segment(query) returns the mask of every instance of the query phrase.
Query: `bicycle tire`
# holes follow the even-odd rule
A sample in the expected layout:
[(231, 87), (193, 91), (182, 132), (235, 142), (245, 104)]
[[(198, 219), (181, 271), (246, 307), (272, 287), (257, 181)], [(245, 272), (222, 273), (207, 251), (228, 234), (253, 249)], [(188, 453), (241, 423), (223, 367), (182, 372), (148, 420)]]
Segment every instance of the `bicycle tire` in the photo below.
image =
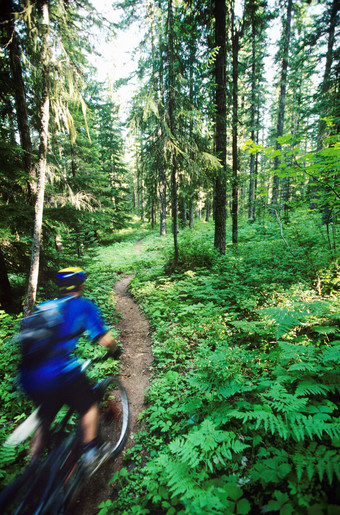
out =
[(74, 452), (76, 436), (72, 434), (68, 439), (64, 441), (51, 452), (45, 460), (36, 460), (27, 466), (24, 472), (10, 484), (0, 496), (0, 513), (6, 515), (58, 515), (64, 512), (64, 478), (68, 476), (72, 463), (77, 463), (78, 457), (74, 456), (71, 463), (67, 461), (70, 453)]
[(116, 457), (122, 452), (128, 436), (129, 426), (129, 406), (127, 394), (125, 388), (121, 382), (117, 377), (110, 376), (97, 384), (95, 388), (100, 410), (99, 435), (103, 443), (100, 448), (100, 457), (93, 471), (91, 471), (91, 475), (95, 472), (107, 461)]
[[(55, 448), (45, 461), (29, 465), (26, 470), (1, 493), (1, 514), (16, 515), (31, 514), (42, 515), (58, 515), (64, 513), (86, 481), (91, 476), (107, 461), (114, 458), (120, 454), (127, 440), (129, 425), (129, 406), (126, 390), (118, 378), (111, 376), (97, 384), (94, 388), (101, 413), (99, 429), (103, 443), (100, 448), (99, 456), (89, 474), (86, 478), (84, 472), (78, 461), (78, 454), (75, 443), (79, 441), (79, 434), (72, 435)], [(70, 454), (74, 454), (69, 462)], [(29, 473), (36, 467), (33, 474)], [(61, 470), (63, 477), (59, 477)]]
[[(50, 464), (49, 462), (39, 464), (41, 465), (32, 473), (27, 477), (26, 470), (24, 474), (25, 478), (22, 482), (15, 481), (9, 486), (8, 491), (9, 495), (7, 495), (5, 503), (1, 507), (1, 514), (16, 515), (39, 515), (43, 512), (44, 500), (46, 497), (46, 492), (50, 492), (54, 478)], [(16, 490), (13, 496), (13, 490), (16, 486)]]
[(19, 504), (18, 497), (18, 492), (28, 489), (30, 485), (34, 480), (34, 477), (38, 466), (36, 460), (27, 466), (25, 470), (3, 489), (0, 493), (0, 513), (3, 514), (11, 513), (15, 513), (15, 506)]

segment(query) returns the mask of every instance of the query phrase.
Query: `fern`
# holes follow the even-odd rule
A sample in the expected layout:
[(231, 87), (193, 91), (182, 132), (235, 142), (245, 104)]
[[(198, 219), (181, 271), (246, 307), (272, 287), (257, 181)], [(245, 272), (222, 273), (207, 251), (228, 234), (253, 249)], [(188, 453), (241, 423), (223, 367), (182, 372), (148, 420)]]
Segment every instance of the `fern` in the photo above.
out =
[(324, 350), (319, 359), (321, 363), (326, 363), (330, 364), (332, 363), (336, 364), (340, 364), (340, 346), (337, 342), (333, 342), (333, 345), (336, 344), (336, 346), (331, 347)]
[(312, 396), (325, 395), (330, 392), (335, 392), (337, 385), (331, 384), (333, 385), (328, 385), (317, 383), (311, 376), (311, 378), (303, 380), (298, 383), (296, 387), (295, 394), (296, 397), (304, 397), (307, 395)]
[[(161, 505), (168, 508), (178, 505), (179, 500), (186, 508), (186, 513), (212, 513), (216, 514), (233, 513), (237, 503), (240, 509), (239, 513), (247, 513), (250, 507), (248, 501), (242, 498), (243, 490), (222, 477), (217, 479), (208, 477), (213, 473), (217, 459), (223, 460), (223, 445), (218, 448), (221, 455), (215, 457), (214, 461), (210, 460), (202, 462), (200, 467), (194, 467), (188, 462), (183, 461), (191, 454), (193, 442), (182, 438), (171, 443), (165, 452), (159, 455), (154, 461), (147, 464), (144, 470), (143, 484), (144, 488), (144, 499), (157, 506)], [(206, 424), (205, 429), (212, 426)], [(232, 441), (234, 436), (230, 435)]]
[(302, 452), (295, 453), (292, 457), (292, 460), (295, 466), (298, 480), (301, 481), (305, 473), (309, 481), (312, 481), (313, 476), (317, 474), (320, 481), (321, 482), (326, 474), (329, 483), (332, 484), (335, 476), (340, 482), (340, 455), (336, 449), (329, 449), (323, 445), (317, 445), (316, 443), (312, 443)]
[[(239, 401), (232, 404), (224, 403), (226, 402), (221, 402), (215, 405), (213, 411), (212, 409), (211, 418), (217, 427), (222, 426), (226, 424), (230, 424), (233, 418), (243, 418), (244, 414), (243, 409), (247, 411), (252, 409), (252, 404), (244, 401), (243, 400), (241, 404)], [(238, 407), (240, 411), (240, 417), (236, 417), (239, 412), (237, 408)]]
[(310, 363), (306, 361), (305, 362), (295, 363), (291, 365), (288, 367), (288, 371), (311, 372), (317, 372), (317, 366), (312, 362)]
[(237, 383), (234, 381), (227, 381), (226, 383), (220, 386), (216, 389), (216, 394), (219, 399), (227, 399), (234, 396), (236, 394), (248, 392), (254, 390), (254, 385), (250, 384), (243, 384)]
[[(289, 333), (291, 330), (300, 325), (306, 320), (310, 320), (311, 324), (315, 324), (317, 331), (320, 331), (320, 325), (316, 325), (316, 321), (319, 321), (324, 318), (338, 319), (339, 317), (340, 304), (338, 299), (326, 301), (302, 302), (300, 299), (290, 300), (290, 305), (286, 306), (269, 308), (258, 311), (262, 314), (266, 314), (270, 319), (274, 320), (277, 327), (276, 330), (276, 336), (278, 339)], [(329, 327), (326, 327), (326, 332)]]
[(232, 455), (231, 452), (236, 453), (241, 452), (249, 446), (240, 441), (233, 432), (217, 429), (213, 421), (205, 418), (201, 425), (191, 431), (187, 436), (178, 438), (173, 441), (169, 444), (169, 449), (172, 454), (186, 463), (191, 467), (196, 467), (199, 463), (199, 459), (203, 463), (210, 459), (217, 457), (218, 461), (225, 459), (231, 459)]
[(293, 437), (298, 441), (303, 441), (306, 437), (313, 439), (316, 435), (320, 440), (326, 435), (332, 439), (337, 438), (340, 434), (340, 427), (339, 420), (330, 421), (330, 417), (326, 415), (325, 417), (321, 418), (317, 415), (313, 416), (306, 416), (302, 414), (290, 414), (289, 422)]
[(313, 362), (317, 362), (317, 356), (316, 358), (317, 349), (312, 346), (286, 343), (280, 340), (279, 345), (281, 351), (280, 360), (282, 365), (288, 364), (292, 361), (294, 362), (299, 361)]
[(266, 400), (271, 407), (279, 411), (286, 413), (300, 411), (304, 410), (308, 402), (308, 398), (302, 398), (297, 396), (295, 391), (295, 395), (288, 393), (285, 387), (281, 383), (276, 383), (268, 392), (262, 395)]

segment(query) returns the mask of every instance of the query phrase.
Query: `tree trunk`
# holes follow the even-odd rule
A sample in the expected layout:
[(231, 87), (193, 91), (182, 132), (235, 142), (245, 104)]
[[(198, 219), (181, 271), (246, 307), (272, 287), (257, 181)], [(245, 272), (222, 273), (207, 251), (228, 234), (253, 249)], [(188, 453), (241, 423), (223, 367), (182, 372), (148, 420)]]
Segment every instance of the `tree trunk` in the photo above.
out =
[[(195, 12), (192, 6), (190, 10), (189, 26), (191, 30), (189, 29), (190, 36), (189, 43), (189, 101), (191, 112), (190, 112), (189, 135), (189, 141), (192, 142), (193, 140), (195, 114), (193, 108), (195, 104), (195, 86), (196, 86), (194, 74), (194, 70), (196, 59), (197, 43), (197, 39), (195, 27)], [(191, 143), (190, 145), (189, 157), (190, 163), (190, 173), (189, 200), (189, 228), (194, 229), (194, 202), (198, 179), (194, 164), (195, 160), (194, 152)]]
[[(334, 115), (338, 118), (336, 113), (332, 113), (330, 107), (331, 103), (330, 101), (331, 95), (329, 94), (332, 86), (331, 75), (331, 71), (334, 55), (335, 31), (338, 15), (340, 8), (338, 0), (334, 0), (330, 7), (329, 20), (329, 25), (327, 29), (328, 38), (327, 43), (326, 61), (323, 79), (321, 86), (321, 108), (317, 140), (317, 151), (321, 151), (323, 146), (323, 139), (324, 141), (326, 123), (324, 119), (327, 115)], [(331, 221), (329, 205), (327, 204), (323, 206), (322, 223), (328, 223)], [(311, 198), (315, 197), (317, 194), (315, 185), (311, 187)], [(315, 203), (311, 205), (315, 208)], [(328, 224), (327, 226), (327, 232), (328, 230)]]
[(237, 245), (238, 237), (238, 64), (239, 42), (239, 33), (235, 28), (235, 15), (233, 7), (232, 18), (232, 55), (233, 65), (232, 69), (233, 89), (233, 104), (232, 127), (232, 154), (233, 158), (232, 171), (232, 243)]
[(17, 116), (17, 120), (21, 146), (24, 150), (23, 155), (23, 164), (28, 178), (27, 182), (28, 188), (28, 200), (32, 205), (34, 202), (34, 196), (36, 191), (35, 176), (35, 169), (33, 159), (33, 154), (29, 123), (28, 119), (26, 97), (24, 84), (21, 65), (21, 53), (15, 27), (14, 19), (11, 7), (12, 2), (5, 0), (3, 4), (3, 17), (6, 21), (8, 25), (8, 38), (7, 47), (9, 51), (11, 73), (13, 81), (15, 96), (15, 104)]
[[(168, 0), (168, 43), (169, 77), (169, 106), (168, 108), (169, 124), (172, 139), (174, 143), (176, 138), (175, 115), (175, 94), (174, 85), (175, 81), (174, 62), (174, 46), (173, 23), (173, 11), (172, 0)], [(173, 269), (177, 267), (179, 254), (177, 234), (178, 221), (177, 198), (177, 159), (175, 145), (173, 145), (171, 151), (171, 181), (172, 203), (173, 232), (174, 246), (174, 256)]]
[(216, 90), (215, 94), (216, 110), (215, 139), (215, 147), (217, 156), (220, 160), (221, 166), (215, 181), (214, 190), (215, 214), (215, 223), (214, 246), (219, 250), (220, 254), (225, 254), (226, 242), (226, 7), (225, 0), (215, 0), (214, 16), (215, 20), (215, 47), (218, 48), (218, 52), (215, 63), (215, 72)]
[[(279, 105), (278, 112), (277, 129), (276, 134), (277, 138), (282, 137), (284, 133), (285, 100), (287, 83), (288, 69), (288, 62), (290, 41), (291, 27), (292, 4), (292, 0), (288, 0), (286, 17), (284, 25), (283, 42), (283, 52), (281, 72), (280, 85)], [(273, 208), (277, 209), (279, 192), (279, 178), (276, 174), (273, 179), (273, 189), (271, 203)], [(274, 170), (279, 169), (280, 160), (279, 156), (276, 156), (274, 160)], [(276, 150), (281, 150), (281, 145), (278, 140), (276, 143)]]
[[(252, 61), (251, 84), (251, 114), (250, 118), (251, 130), (251, 140), (255, 143), (255, 136), (256, 100), (256, 33), (256, 29), (254, 16), (252, 16)], [(248, 205), (248, 218), (249, 222), (255, 221), (255, 192), (256, 194), (255, 185), (256, 180), (255, 171), (255, 155), (253, 152), (250, 156), (249, 186)]]
[(194, 228), (194, 195), (193, 192), (190, 196), (189, 207), (189, 228), (192, 229)]
[(144, 214), (145, 209), (144, 202), (144, 187), (143, 172), (141, 169), (140, 176), (140, 215), (141, 221), (144, 221)]
[(30, 270), (28, 288), (23, 314), (27, 316), (32, 312), (36, 298), (39, 271), (40, 251), (42, 243), (42, 228), (46, 172), (47, 160), (47, 150), (49, 117), (49, 69), (50, 55), (48, 39), (49, 37), (49, 19), (48, 2), (45, 0), (41, 3), (42, 23), (42, 30), (41, 39), (42, 43), (41, 60), (42, 68), (43, 72), (42, 77), (43, 83), (41, 105), (41, 117), (40, 140), (38, 166), (38, 176), (37, 195), (35, 209), (35, 216)]
[(154, 195), (151, 200), (151, 226), (153, 230), (155, 226), (155, 202)]
[(111, 193), (111, 200), (112, 206), (115, 210), (116, 206), (116, 200), (114, 194), (114, 164), (113, 155), (111, 155), (110, 158), (110, 164), (109, 181)]
[(166, 176), (164, 168), (161, 166), (159, 174), (159, 186), (160, 208), (160, 235), (165, 237), (166, 233)]
[[(162, 36), (160, 36), (159, 46), (156, 48), (155, 42), (156, 38), (154, 4), (153, 0), (150, 0), (148, 4), (148, 15), (150, 19), (151, 27), (151, 39), (152, 65), (151, 86), (153, 90), (157, 92), (157, 99), (159, 107), (160, 117), (164, 118), (164, 112), (161, 106), (165, 106), (163, 79), (163, 56), (161, 47), (165, 46), (162, 40)], [(159, 150), (157, 162), (158, 172), (157, 182), (158, 182), (160, 217), (160, 235), (165, 237), (166, 233), (167, 200), (167, 185), (166, 168), (163, 155), (163, 149)], [(164, 137), (164, 127), (161, 125), (161, 141)], [(158, 68), (156, 68), (156, 63), (158, 63)], [(161, 5), (157, 6), (161, 9)], [(157, 56), (157, 49), (159, 53)]]
[(321, 85), (321, 99), (322, 105), (318, 131), (317, 146), (317, 152), (322, 149), (324, 133), (326, 124), (322, 118), (327, 117), (329, 106), (327, 101), (329, 92), (331, 87), (331, 70), (333, 62), (334, 52), (333, 50), (335, 42), (335, 29), (336, 27), (338, 14), (340, 7), (338, 0), (334, 0), (330, 8), (329, 25), (327, 29), (328, 38), (327, 43), (326, 61), (322, 84)]
[(74, 144), (71, 141), (70, 146), (71, 164), (71, 173), (73, 178), (75, 178), (77, 173), (77, 164), (75, 158)]
[(210, 209), (210, 194), (208, 190), (206, 197), (205, 212), (205, 221), (207, 222), (209, 221)]
[(180, 214), (179, 219), (180, 217), (180, 223), (182, 227), (186, 227), (187, 223), (186, 210), (186, 205), (184, 196), (183, 193), (180, 197), (179, 205), (180, 207)]
[(5, 260), (2, 252), (0, 248), (0, 304), (2, 309), (7, 309), (11, 307), (13, 301), (12, 296), (12, 292), (8, 276)]

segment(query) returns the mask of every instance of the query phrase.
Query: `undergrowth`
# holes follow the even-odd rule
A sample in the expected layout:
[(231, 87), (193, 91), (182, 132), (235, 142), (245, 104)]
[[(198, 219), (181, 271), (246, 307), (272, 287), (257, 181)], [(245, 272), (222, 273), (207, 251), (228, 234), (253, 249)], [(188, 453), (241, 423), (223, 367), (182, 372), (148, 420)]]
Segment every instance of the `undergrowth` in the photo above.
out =
[[(339, 266), (333, 255), (325, 250), (323, 236), (317, 237), (311, 227), (312, 221), (303, 220), (305, 225), (293, 223), (287, 230), (286, 239), (292, 238), (290, 247), (284, 244), (273, 221), (242, 228), (239, 246), (228, 246), (226, 255), (221, 257), (213, 249), (213, 234), (209, 224), (193, 232), (185, 231), (179, 234), (180, 255), (177, 273), (167, 274), (172, 257), (172, 246), (158, 238), (157, 246), (164, 244), (165, 256), (164, 268), (157, 263), (144, 270), (140, 268), (132, 282), (131, 290), (151, 322), (154, 356), (152, 381), (147, 396), (148, 407), (142, 415), (146, 429), (138, 434), (136, 446), (126, 452), (126, 467), (112, 479), (119, 491), (117, 499), (104, 502), (100, 513), (227, 514), (231, 513), (334, 514), (340, 511), (340, 473), (339, 372), (340, 357), (339, 300)], [(156, 237), (151, 237), (144, 242), (149, 248), (156, 245)], [(298, 231), (303, 248), (292, 237)]]
[[(285, 227), (285, 245), (275, 220), (265, 220), (241, 227), (239, 246), (227, 245), (226, 256), (219, 256), (213, 247), (213, 229), (211, 224), (200, 224), (195, 231), (183, 230), (179, 235), (179, 267), (171, 276), (167, 272), (173, 254), (171, 234), (162, 238), (154, 233), (144, 233), (141, 252), (136, 252), (137, 235), (100, 249), (87, 260), (89, 295), (100, 304), (108, 321), (114, 323), (112, 287), (121, 274), (134, 274), (130, 290), (150, 320), (154, 360), (151, 384), (147, 394), (147, 408), (141, 416), (143, 429), (135, 438), (135, 447), (126, 451), (124, 468), (112, 478), (118, 495), (102, 504), (100, 514), (227, 514), (231, 513), (334, 514), (339, 512), (340, 471), (339, 376), (340, 353), (339, 304), (339, 263), (328, 246), (321, 226), (317, 232), (317, 219), (310, 215)], [(3, 352), (0, 365), (5, 417), (0, 428), (4, 438), (27, 409), (27, 398), (15, 409), (19, 393), (9, 391), (9, 381), (16, 364), (15, 352), (8, 343), (14, 331), (14, 318), (5, 317), (1, 338)], [(12, 474), (18, 458), (8, 457), (10, 467), (1, 469), (5, 478)], [(83, 345), (84, 357), (99, 351), (88, 345)]]

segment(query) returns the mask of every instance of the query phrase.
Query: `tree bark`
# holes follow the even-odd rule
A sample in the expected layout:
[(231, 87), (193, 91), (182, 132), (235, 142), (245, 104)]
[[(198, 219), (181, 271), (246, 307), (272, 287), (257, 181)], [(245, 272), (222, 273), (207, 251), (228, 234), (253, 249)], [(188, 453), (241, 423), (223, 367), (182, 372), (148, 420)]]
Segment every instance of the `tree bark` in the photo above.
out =
[[(172, 141), (175, 142), (176, 138), (175, 115), (175, 92), (174, 88), (175, 84), (174, 57), (173, 13), (173, 9), (172, 0), (168, 0), (168, 37), (169, 81), (169, 102), (168, 107), (169, 125)], [(178, 221), (177, 194), (177, 159), (175, 145), (173, 145), (171, 151), (171, 181), (172, 203), (173, 232), (174, 250), (174, 256), (173, 269), (177, 267), (179, 254), (177, 233)]]
[[(251, 113), (250, 117), (251, 131), (251, 140), (255, 143), (255, 137), (256, 101), (256, 28), (254, 15), (252, 15), (252, 61), (251, 84)], [(255, 155), (253, 152), (250, 156), (249, 186), (248, 205), (248, 220), (251, 222), (255, 221), (255, 197), (256, 191), (255, 186), (256, 182), (256, 178), (255, 171), (256, 173), (255, 162)]]
[(141, 221), (144, 221), (144, 217), (145, 215), (144, 210), (145, 212), (144, 199), (144, 186), (143, 173), (142, 169), (140, 169), (139, 178), (139, 195), (140, 199), (139, 203), (140, 209), (140, 213), (139, 213)]
[(160, 235), (165, 237), (166, 233), (166, 209), (167, 205), (166, 202), (167, 194), (166, 179), (166, 175), (165, 170), (162, 164), (161, 164), (159, 172), (159, 187), (160, 209)]
[(215, 0), (214, 14), (215, 22), (215, 47), (219, 48), (215, 63), (215, 73), (216, 89), (215, 93), (216, 113), (215, 136), (215, 148), (217, 156), (220, 160), (221, 166), (216, 179), (214, 187), (215, 221), (214, 246), (219, 250), (220, 254), (225, 254), (226, 244), (226, 5), (225, 0)]
[(41, 52), (42, 76), (43, 85), (42, 90), (40, 140), (38, 166), (38, 177), (37, 194), (35, 208), (35, 216), (33, 238), (29, 279), (27, 295), (23, 311), (24, 317), (29, 315), (32, 312), (36, 298), (39, 271), (40, 251), (42, 243), (42, 229), (46, 172), (47, 160), (48, 126), (49, 128), (49, 71), (50, 55), (48, 39), (49, 37), (49, 17), (48, 2), (43, 0), (40, 6), (42, 17), (42, 25), (41, 34), (42, 48)]
[[(159, 106), (164, 106), (165, 104), (163, 82), (163, 61), (162, 50), (159, 50), (159, 55), (157, 57), (155, 41), (156, 37), (155, 32), (154, 5), (153, 0), (150, 0), (148, 6), (148, 12), (151, 23), (151, 39), (152, 61), (152, 70), (151, 83), (154, 90), (157, 91), (157, 100)], [(163, 155), (163, 149), (158, 152), (158, 175), (157, 179), (158, 183), (160, 215), (160, 235), (165, 237), (166, 233), (167, 200), (167, 191), (166, 170)], [(161, 125), (161, 142), (164, 138), (164, 127)], [(161, 39), (159, 43), (159, 49), (162, 45)], [(157, 61), (159, 65), (157, 70), (156, 66)], [(160, 107), (158, 111), (162, 111)]]
[[(289, 56), (289, 52), (291, 28), (292, 0), (288, 0), (286, 17), (284, 25), (283, 42), (283, 52), (281, 72), (278, 114), (276, 137), (278, 138), (283, 136), (284, 132), (285, 102), (287, 83)], [(271, 203), (273, 208), (277, 209), (279, 190), (279, 178), (276, 174), (273, 179), (273, 187)], [(276, 156), (274, 160), (274, 170), (278, 169), (280, 162), (279, 156)], [(276, 150), (281, 150), (281, 145), (279, 141), (276, 141)]]
[(205, 221), (207, 222), (209, 221), (210, 209), (210, 192), (208, 191), (206, 196), (205, 211)]
[(18, 128), (20, 139), (20, 143), (23, 150), (23, 164), (27, 175), (28, 199), (32, 205), (34, 202), (34, 196), (36, 191), (35, 176), (35, 168), (33, 158), (33, 153), (27, 109), (26, 97), (21, 64), (21, 52), (15, 28), (15, 24), (13, 14), (11, 11), (11, 6), (12, 2), (5, 0), (2, 7), (3, 11), (2, 18), (6, 20), (8, 28), (8, 40), (5, 44), (9, 52), (11, 73), (13, 81), (15, 97), (15, 104)]
[(194, 228), (194, 195), (195, 194), (191, 193), (189, 203), (189, 228), (192, 229)]
[(0, 304), (3, 309), (7, 309), (11, 307), (13, 300), (12, 295), (12, 291), (9, 280), (8, 276), (7, 269), (3, 253), (0, 248)]
[(186, 204), (184, 195), (182, 194), (180, 197), (179, 203), (180, 207), (180, 214), (179, 219), (180, 217), (180, 223), (182, 227), (186, 227), (187, 223), (186, 208)]
[(232, 69), (233, 89), (232, 99), (233, 99), (232, 130), (232, 155), (233, 159), (232, 170), (232, 243), (237, 245), (238, 239), (238, 66), (239, 40), (240, 36), (239, 32), (235, 27), (235, 18), (234, 7), (233, 5), (232, 18), (232, 57), (233, 65)]
[(329, 23), (327, 30), (328, 37), (327, 42), (327, 47), (325, 68), (321, 88), (321, 99), (322, 105), (318, 131), (317, 148), (317, 152), (322, 149), (325, 126), (325, 121), (321, 119), (326, 116), (329, 108), (327, 100), (331, 85), (331, 70), (333, 62), (334, 52), (333, 50), (335, 42), (335, 31), (338, 14), (340, 7), (338, 0), (333, 0), (332, 4), (330, 8)]
[[(189, 46), (189, 101), (191, 110), (189, 128), (189, 141), (193, 142), (194, 124), (194, 120), (195, 116), (193, 110), (195, 95), (195, 85), (194, 70), (197, 46), (197, 41), (195, 27), (195, 12), (192, 6), (190, 11), (189, 26), (193, 30), (189, 30), (190, 35)], [(198, 179), (194, 164), (195, 158), (194, 152), (190, 144), (190, 166), (191, 170), (189, 192), (189, 228), (194, 229), (194, 202)]]
[(114, 162), (113, 155), (111, 155), (110, 158), (110, 164), (109, 181), (111, 193), (111, 201), (113, 209), (117, 208), (116, 207), (116, 200), (114, 194)]

